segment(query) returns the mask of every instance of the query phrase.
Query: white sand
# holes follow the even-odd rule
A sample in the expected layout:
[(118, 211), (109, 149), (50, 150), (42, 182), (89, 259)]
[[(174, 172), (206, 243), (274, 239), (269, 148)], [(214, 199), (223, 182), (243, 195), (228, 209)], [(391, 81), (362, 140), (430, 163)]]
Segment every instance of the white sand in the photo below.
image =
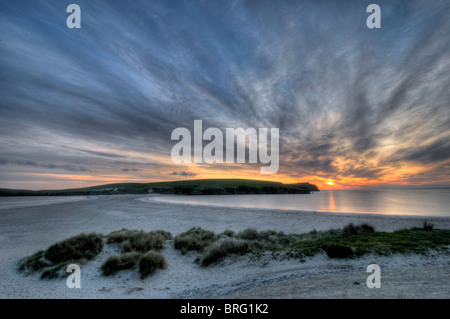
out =
[[(39, 280), (37, 276), (24, 276), (15, 270), (18, 260), (63, 239), (84, 232), (97, 232), (105, 234), (122, 228), (152, 230), (161, 229), (169, 231), (174, 235), (196, 226), (218, 232), (228, 229), (236, 231), (251, 227), (261, 230), (271, 229), (293, 233), (340, 228), (351, 222), (358, 224), (364, 222), (371, 223), (377, 230), (388, 231), (422, 225), (425, 217), (345, 214), (305, 213), (248, 209), (236, 209), (167, 204), (147, 201), (143, 195), (117, 195), (113, 196), (98, 196), (88, 200), (34, 207), (25, 207), (0, 210), (0, 298), (234, 298), (444, 298), (450, 298), (450, 259), (448, 254), (417, 255), (381, 257), (371, 256), (350, 260), (333, 260), (322, 254), (302, 263), (295, 259), (273, 258), (270, 253), (258, 259), (251, 256), (232, 257), (217, 265), (203, 269), (194, 263), (195, 253), (183, 255), (169, 243), (163, 252), (169, 265), (167, 269), (158, 271), (151, 277), (141, 281), (137, 270), (123, 271), (112, 277), (102, 277), (99, 268), (101, 264), (113, 251), (111, 247), (106, 249), (93, 261), (81, 267), (81, 289), (68, 289), (64, 278), (55, 280)], [(380, 289), (368, 289), (365, 283), (367, 277), (366, 266), (375, 262), (381, 267), (382, 285)], [(436, 228), (450, 229), (450, 217), (427, 217), (427, 221), (433, 223)]]
[(0, 209), (20, 208), (38, 206), (42, 206), (59, 203), (72, 202), (77, 201), (86, 200), (92, 197), (88, 196), (44, 196), (46, 197), (38, 196), (29, 196), (21, 197), (9, 196), (4, 197), (0, 197)]

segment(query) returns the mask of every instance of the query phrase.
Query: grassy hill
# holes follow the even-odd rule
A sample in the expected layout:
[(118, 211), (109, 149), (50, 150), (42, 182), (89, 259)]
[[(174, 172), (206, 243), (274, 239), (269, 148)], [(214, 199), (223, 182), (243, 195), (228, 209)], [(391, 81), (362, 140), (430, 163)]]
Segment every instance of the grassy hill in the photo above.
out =
[(173, 194), (196, 195), (246, 194), (308, 194), (312, 191), (319, 191), (316, 185), (307, 183), (289, 184), (285, 184), (276, 182), (240, 179), (204, 179), (202, 180), (194, 180), (146, 183), (130, 183), (108, 184), (85, 188), (80, 188), (60, 190), (41, 190), (37, 191), (6, 189), (0, 189), (0, 196), (49, 196), (78, 195), (100, 195), (123, 194), (146, 194), (150, 193)]

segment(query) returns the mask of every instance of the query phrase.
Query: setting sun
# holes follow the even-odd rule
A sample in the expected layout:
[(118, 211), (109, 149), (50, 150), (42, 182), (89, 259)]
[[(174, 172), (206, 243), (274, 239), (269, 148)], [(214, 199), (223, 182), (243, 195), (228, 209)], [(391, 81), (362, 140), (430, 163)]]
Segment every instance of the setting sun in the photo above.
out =
[(330, 179), (329, 178), (327, 184), (331, 186), (334, 185), (334, 182)]

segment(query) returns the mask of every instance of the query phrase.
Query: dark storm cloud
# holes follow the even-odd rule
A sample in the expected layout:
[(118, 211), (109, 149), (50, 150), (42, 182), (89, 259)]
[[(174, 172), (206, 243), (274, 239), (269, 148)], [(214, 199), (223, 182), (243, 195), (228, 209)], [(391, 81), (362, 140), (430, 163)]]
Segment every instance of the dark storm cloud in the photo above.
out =
[(411, 148), (398, 151), (394, 156), (394, 159), (403, 160), (408, 160), (423, 163), (433, 163), (440, 162), (449, 158), (450, 158), (450, 140), (445, 141), (439, 140), (438, 141), (430, 145), (415, 148)]
[(49, 169), (60, 169), (72, 172), (85, 172), (89, 171), (87, 168), (80, 166), (64, 165), (60, 165), (52, 163), (38, 163), (33, 161), (25, 160), (14, 160), (0, 159), (0, 165), (15, 165), (24, 166), (39, 167)]
[(58, 165), (50, 163), (51, 164), (44, 164), (40, 165), (41, 167), (51, 169), (62, 169), (73, 172), (85, 172), (89, 170), (83, 167), (76, 167), (68, 165)]
[(168, 175), (170, 175), (174, 176), (191, 177), (195, 176), (198, 174), (187, 172), (182, 171), (180, 172), (173, 172)]
[[(381, 165), (389, 165), (389, 161), (412, 161), (424, 164), (449, 161), (448, 144), (450, 68), (450, 3), (437, 1), (377, 1), (382, 9), (382, 29), (372, 30), (365, 26), (367, 1), (156, 1), (77, 1), (82, 9), (82, 29), (70, 30), (65, 25), (67, 3), (63, 1), (24, 1), (0, 3), (0, 27), (2, 31), (0, 46), (0, 150), (5, 158), (24, 158), (40, 167), (51, 169), (53, 158), (67, 159), (71, 163), (55, 165), (64, 170), (75, 168), (74, 161), (90, 167), (101, 167), (108, 158), (124, 161), (107, 161), (109, 169), (126, 172), (126, 162), (146, 165), (145, 161), (135, 161), (130, 154), (134, 152), (168, 158), (173, 144), (169, 136), (176, 127), (192, 128), (194, 119), (202, 119), (205, 127), (280, 127), (280, 170), (330, 174), (346, 173), (375, 178), (381, 174), (379, 168), (343, 166), (336, 159), (349, 159), (356, 162), (375, 157)], [(389, 143), (403, 146), (388, 155), (380, 150)], [(48, 144), (53, 152), (43, 151), (41, 144)], [(162, 165), (149, 158), (147, 165)]]
[(110, 153), (102, 152), (87, 150), (78, 149), (74, 149), (74, 150), (78, 150), (82, 152), (103, 157), (114, 158), (127, 158), (126, 156), (115, 154)]
[(122, 171), (125, 172), (133, 172), (142, 171), (141, 169), (133, 168), (123, 168)]

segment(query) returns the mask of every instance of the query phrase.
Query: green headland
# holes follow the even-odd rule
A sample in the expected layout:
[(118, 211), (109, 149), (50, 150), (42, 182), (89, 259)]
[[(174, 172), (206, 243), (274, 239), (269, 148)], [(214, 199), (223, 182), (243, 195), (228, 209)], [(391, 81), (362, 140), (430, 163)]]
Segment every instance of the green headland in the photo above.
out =
[(172, 181), (168, 182), (136, 183), (127, 183), (109, 184), (83, 188), (78, 188), (58, 190), (36, 190), (0, 189), (0, 196), (53, 196), (86, 195), (103, 195), (126, 194), (147, 194), (151, 193), (193, 195), (217, 195), (240, 194), (308, 194), (314, 191), (320, 191), (316, 185), (308, 183), (286, 184), (278, 182), (241, 179), (200, 179), (198, 180)]

